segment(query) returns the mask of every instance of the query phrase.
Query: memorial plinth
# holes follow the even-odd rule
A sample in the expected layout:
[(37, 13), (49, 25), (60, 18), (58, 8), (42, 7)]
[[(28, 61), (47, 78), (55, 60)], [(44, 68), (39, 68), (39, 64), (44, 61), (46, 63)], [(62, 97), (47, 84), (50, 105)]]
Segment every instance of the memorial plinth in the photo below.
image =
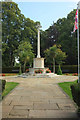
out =
[(43, 68), (44, 68), (44, 58), (34, 58), (33, 64), (33, 68), (40, 68), (38, 69)]
[(44, 71), (42, 72), (45, 73), (44, 62), (44, 58), (34, 58), (33, 63), (33, 68), (29, 68), (30, 73), (33, 74), (35, 73), (35, 71), (40, 69)]

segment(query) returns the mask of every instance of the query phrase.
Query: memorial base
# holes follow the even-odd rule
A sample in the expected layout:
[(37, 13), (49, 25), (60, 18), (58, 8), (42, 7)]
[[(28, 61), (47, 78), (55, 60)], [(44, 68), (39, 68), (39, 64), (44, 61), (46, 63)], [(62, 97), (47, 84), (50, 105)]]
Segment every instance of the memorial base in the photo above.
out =
[[(35, 71), (39, 70), (43, 70), (43, 73), (42, 74), (47, 72), (45, 71), (49, 68), (29, 68), (29, 73), (31, 74), (35, 74)], [(37, 74), (37, 73), (36, 72), (36, 74)], [(38, 72), (38, 74), (39, 74), (39, 73)]]
[(43, 73), (46, 73), (46, 70), (49, 68), (44, 68), (44, 58), (34, 58), (33, 63), (33, 68), (29, 68), (29, 72), (30, 74), (34, 74), (35, 72), (35, 71), (39, 70), (43, 70)]
[(33, 64), (33, 68), (44, 68), (44, 58), (34, 58)]

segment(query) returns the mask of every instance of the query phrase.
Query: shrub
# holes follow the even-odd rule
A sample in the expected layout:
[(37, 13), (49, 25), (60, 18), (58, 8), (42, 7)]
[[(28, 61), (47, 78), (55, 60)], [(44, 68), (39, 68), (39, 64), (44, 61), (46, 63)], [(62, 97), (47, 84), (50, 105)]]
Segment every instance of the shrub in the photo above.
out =
[[(6, 82), (6, 80), (1, 80), (0, 78), (0, 91), (2, 91), (3, 92), (5, 88)], [(1, 88), (2, 88), (2, 89), (1, 90)]]
[(19, 73), (19, 67), (2, 67), (2, 73)]
[(60, 65), (59, 66), (57, 73), (58, 75), (62, 75), (62, 71)]
[(2, 93), (4, 91), (6, 83), (6, 80), (2, 80)]
[(80, 83), (76, 83), (70, 86), (71, 88), (71, 90), (74, 102), (76, 102), (76, 103), (80, 108)]
[(47, 69), (46, 72), (47, 73), (51, 73), (51, 70)]

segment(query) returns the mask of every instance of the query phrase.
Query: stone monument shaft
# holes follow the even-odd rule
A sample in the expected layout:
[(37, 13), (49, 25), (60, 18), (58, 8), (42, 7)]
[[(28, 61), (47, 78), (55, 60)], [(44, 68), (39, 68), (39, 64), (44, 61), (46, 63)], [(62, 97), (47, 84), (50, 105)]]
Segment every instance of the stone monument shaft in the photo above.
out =
[(40, 58), (40, 30), (38, 26), (38, 35), (37, 48), (37, 58)]
[(36, 26), (38, 31), (37, 44), (37, 58), (34, 58), (33, 66), (34, 70), (37, 69), (44, 69), (44, 58), (41, 58), (40, 53), (40, 31), (41, 25), (40, 24), (36, 24), (38, 25)]

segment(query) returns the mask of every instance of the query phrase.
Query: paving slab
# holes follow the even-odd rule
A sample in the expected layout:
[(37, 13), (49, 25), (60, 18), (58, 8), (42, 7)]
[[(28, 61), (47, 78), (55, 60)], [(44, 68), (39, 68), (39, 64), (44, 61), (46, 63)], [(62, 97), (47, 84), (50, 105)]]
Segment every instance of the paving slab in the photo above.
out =
[(2, 116), (3, 118), (7, 118), (8, 117), (11, 110), (12, 110), (13, 106), (2, 106)]
[(13, 100), (6, 100), (2, 101), (2, 106), (9, 106), (12, 101)]
[(63, 104), (65, 103), (59, 104), (60, 103), (57, 104), (60, 109), (65, 110), (70, 110), (75, 109), (76, 110), (75, 106), (73, 104), (67, 103)]
[(75, 76), (56, 76), (52, 78), (29, 78), (11, 77), (7, 77), (3, 78), (5, 79), (9, 82), (11, 81), (20, 83), (14, 90), (3, 99), (2, 104), (3, 108), (2, 110), (3, 114), (3, 118), (67, 118), (72, 117), (77, 118), (76, 109), (77, 109), (74, 103), (60, 88), (57, 83), (62, 82), (66, 82), (77, 80), (77, 77)]
[(8, 113), (12, 110), (13, 106), (2, 106), (2, 111), (5, 111), (3, 112)]
[(12, 108), (15, 110), (26, 110), (31, 109), (29, 106), (23, 105), (16, 105)]
[(53, 110), (51, 109), (55, 110), (59, 109), (56, 103), (52, 103), (40, 102), (36, 102), (35, 104), (34, 102), (33, 109), (36, 110), (50, 110), (48, 109)]
[(16, 116), (26, 116), (27, 117), (29, 112), (28, 111), (28, 110), (23, 109), (25, 110), (21, 109), (12, 109), (10, 113), (8, 114), (15, 117)]
[(55, 99), (50, 99), (50, 101), (48, 102), (53, 103), (63, 103), (61, 104), (68, 103), (72, 103), (73, 101), (69, 98), (64, 98), (62, 101), (62, 98), (53, 98)]
[(4, 112), (2, 110), (2, 118), (8, 118), (9, 114), (10, 113)]
[(75, 112), (66, 111), (56, 110), (30, 110), (29, 114), (29, 118), (77, 118), (77, 116)]

